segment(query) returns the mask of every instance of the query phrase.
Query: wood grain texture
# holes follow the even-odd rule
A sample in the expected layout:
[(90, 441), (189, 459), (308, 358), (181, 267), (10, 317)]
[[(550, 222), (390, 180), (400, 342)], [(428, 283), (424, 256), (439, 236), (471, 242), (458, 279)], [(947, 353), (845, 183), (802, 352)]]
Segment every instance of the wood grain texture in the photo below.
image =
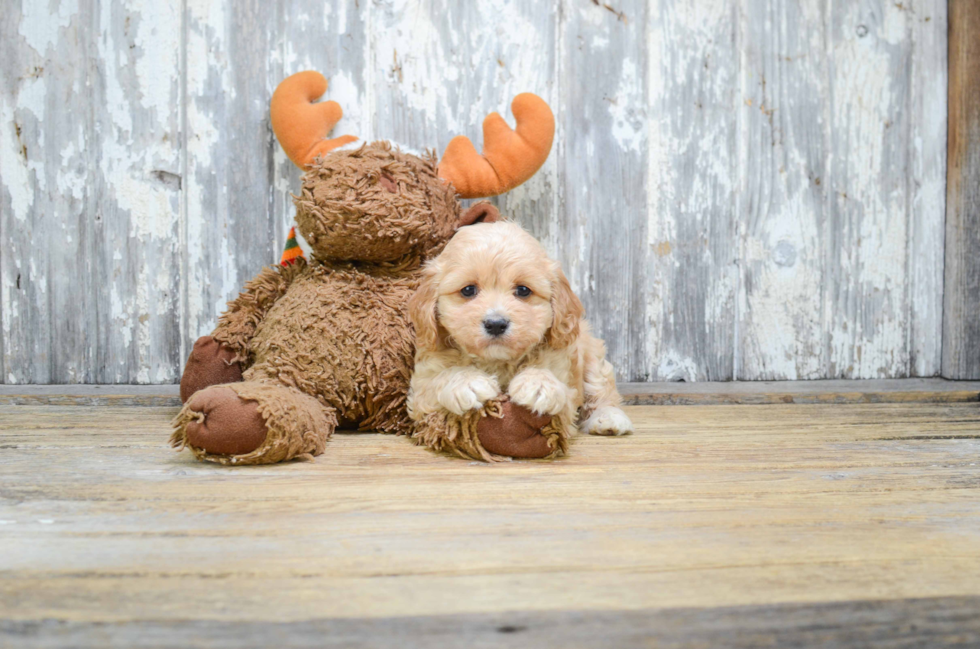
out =
[(943, 597), (937, 598), (780, 605), (626, 611), (511, 611), (499, 613), (373, 619), (318, 619), (293, 622), (245, 621), (140, 621), (105, 624), (59, 620), (29, 621), (0, 621), (0, 638), (7, 638), (19, 648), (90, 647), (148, 648), (199, 647), (229, 649), (278, 647), (283, 649), (337, 647), (425, 649), (434, 646), (451, 649), (524, 647), (566, 649), (590, 648), (647, 649), (652, 646), (669, 649), (719, 647), (746, 649), (771, 646), (787, 649), (907, 649), (913, 647), (972, 648), (980, 644), (980, 597)]
[(945, 89), (945, 57), (936, 51), (945, 34), (945, 11), (936, 3), (850, 2), (830, 12), (823, 1), (751, 3), (743, 18), (745, 66), (742, 71), (746, 97), (741, 110), (748, 136), (743, 181), (742, 278), (740, 304), (739, 379), (793, 379), (928, 376), (938, 374), (942, 273), (941, 252), (944, 110), (940, 97)]
[[(730, 630), (811, 633), (818, 617), (831, 629), (864, 628), (878, 619), (881, 638), (902, 638), (895, 624), (901, 610), (956, 639), (977, 631), (960, 616), (980, 598), (980, 516), (975, 505), (980, 494), (980, 408), (975, 404), (799, 405), (629, 408), (638, 433), (622, 439), (576, 438), (568, 459), (487, 466), (434, 454), (402, 438), (367, 434), (337, 435), (317, 462), (229, 469), (196, 462), (164, 445), (174, 408), (1, 407), (0, 412), (0, 614), (3, 639), (57, 638), (58, 633), (76, 634), (72, 643), (80, 646), (110, 637), (190, 624), (207, 637), (216, 629), (251, 631), (268, 621), (299, 642), (316, 628), (348, 629), (348, 644), (360, 647), (400, 619), (403, 633), (429, 637), (451, 618), (459, 624), (547, 625), (570, 616), (643, 632), (637, 617), (677, 614), (677, 620), (714, 619)], [(696, 629), (669, 626), (678, 642), (698, 637)], [(911, 598), (945, 598), (931, 604), (882, 604)], [(947, 626), (935, 627), (945, 605)], [(580, 626), (583, 642), (597, 633)]]
[[(607, 345), (621, 381), (934, 377), (945, 354), (956, 377), (978, 376), (977, 275), (970, 267), (977, 228), (968, 220), (975, 183), (964, 179), (945, 237), (946, 2), (870, 0), (842, 5), (820, 0), (579, 0), (451, 2), (444, 0), (289, 2), (168, 0), (156, 4), (22, 0), (0, 15), (0, 154), (0, 383), (173, 383), (195, 338), (211, 330), (227, 301), (263, 266), (276, 260), (292, 215), (298, 173), (283, 155), (268, 126), (268, 101), (278, 81), (292, 72), (313, 67), (330, 78), (329, 94), (346, 112), (336, 131), (442, 151), (452, 135), (465, 134), (481, 147), (480, 123), (493, 110), (510, 120), (509, 103), (519, 91), (537, 92), (553, 106), (557, 119), (556, 145), (546, 165), (529, 183), (495, 202), (539, 237), (562, 264)], [(948, 94), (974, 113), (969, 84), (956, 83)], [(972, 173), (973, 150), (962, 147), (951, 173)], [(942, 304), (944, 262), (951, 289)]]
[(0, 21), (3, 45), (0, 91), (0, 174), (0, 313), (3, 341), (3, 383), (125, 382), (172, 382), (179, 377), (179, 262), (178, 243), (180, 184), (180, 1), (164, 0), (143, 6), (142, 2), (84, 3), (6, 3)]
[[(646, 231), (631, 228), (627, 240), (641, 239), (645, 245), (633, 253), (649, 271), (649, 278), (634, 287), (639, 292), (628, 316), (637, 341), (634, 354), (645, 348), (647, 367), (629, 374), (635, 380), (731, 381), (734, 377), (737, 281), (738, 155), (740, 136), (738, 121), (740, 55), (738, 28), (739, 4), (730, 1), (664, 0), (652, 4), (648, 19), (648, 60), (649, 108), (639, 115), (647, 122), (649, 132)], [(619, 254), (620, 246), (608, 243)]]
[(363, 11), (340, 2), (334, 5), (304, 0), (284, 2), (188, 2), (186, 18), (187, 139), (186, 161), (187, 191), (183, 249), (185, 283), (183, 361), (195, 339), (212, 331), (228, 300), (264, 266), (277, 262), (294, 212), (291, 195), (299, 186), (300, 171), (286, 158), (272, 132), (268, 115), (268, 100), (276, 86), (285, 76), (307, 69), (320, 70), (329, 80), (328, 96), (346, 109), (342, 129), (362, 136), (371, 126), (364, 109), (366, 62)]
[[(560, 68), (564, 82), (558, 120), (560, 124), (559, 183), (560, 218), (559, 261), (586, 308), (590, 320), (606, 341), (609, 358), (622, 377), (648, 377), (645, 337), (635, 337), (636, 331), (647, 332), (649, 325), (644, 297), (647, 287), (643, 215), (646, 210), (646, 121), (648, 116), (645, 39), (648, 2), (623, 0), (610, 11), (601, 3), (583, 2), (563, 3), (561, 19)], [(628, 233), (618, 224), (628, 220), (632, 226)], [(645, 351), (631, 355), (633, 348)]]
[(181, 243), (183, 254), (183, 319), (182, 362), (186, 359), (194, 339), (211, 331), (229, 299), (264, 266), (276, 262), (282, 225), (277, 229), (273, 211), (275, 179), (274, 142), (269, 125), (267, 100), (281, 72), (282, 49), (276, 38), (280, 22), (274, 3), (250, 2), (187, 2), (185, 14), (185, 109), (186, 137), (184, 156), (184, 220)]
[[(627, 405), (709, 405), (815, 403), (934, 403), (977, 402), (980, 398), (980, 381), (952, 381), (931, 378), (923, 379), (843, 380), (756, 382), (663, 382), (619, 383), (619, 389)], [(157, 406), (179, 407), (181, 403), (177, 385), (0, 385), (0, 405)]]
[[(534, 92), (554, 107), (561, 105), (556, 51), (559, 25), (556, 19), (557, 2), (529, 2), (502, 0), (464, 3), (442, 0), (422, 0), (367, 4), (372, 28), (369, 42), (373, 73), (370, 79), (374, 138), (387, 138), (419, 151), (432, 149), (440, 156), (452, 137), (463, 134), (471, 139), (478, 150), (482, 150), (482, 122), (487, 115), (496, 111), (514, 126), (509, 104), (520, 92)], [(528, 183), (501, 197), (492, 199), (506, 215), (520, 222), (544, 240), (552, 255), (558, 248), (553, 238), (561, 227), (555, 216), (557, 155), (553, 155)]]
[(740, 262), (738, 378), (807, 379), (828, 377), (825, 343), (830, 332), (825, 316), (823, 291), (832, 279), (833, 269), (824, 268), (825, 237), (827, 233), (827, 167), (831, 144), (826, 141), (825, 126), (830, 105), (827, 89), (828, 56), (816, 55), (824, 46), (826, 32), (824, 2), (785, 3), (778, 1), (754, 4), (742, 17), (743, 64), (741, 72), (744, 98), (739, 109), (745, 130), (741, 195)]
[[(750, 405), (773, 404), (813, 404), (826, 403), (849, 404), (874, 403), (947, 403), (980, 401), (980, 382), (948, 381), (934, 379), (835, 380), (726, 382), (722, 383), (703, 382), (691, 383), (665, 382), (618, 384), (626, 405), (700, 405), (741, 404)], [(0, 389), (0, 403), (4, 402), (4, 393)]]
[(914, 0), (911, 4), (910, 120), (908, 137), (910, 146), (909, 194), (908, 296), (909, 316), (908, 333), (909, 375), (923, 377), (940, 375), (943, 341), (943, 309), (946, 205), (945, 197), (946, 173), (947, 109), (943, 98), (947, 96), (947, 48), (948, 28), (947, 3), (928, 0)]
[(834, 154), (828, 160), (826, 231), (822, 253), (824, 263), (823, 306), (826, 325), (825, 366), (828, 378), (891, 377), (907, 374), (908, 306), (908, 230), (909, 106), (911, 45), (909, 34), (910, 12), (900, 2), (884, 1), (850, 3), (827, 13), (826, 38), (831, 54), (828, 64), (828, 109), (824, 123), (829, 151)]
[(949, 109), (946, 238), (942, 368), (943, 376), (954, 378), (980, 378), (980, 45), (975, 37), (980, 27), (980, 4), (967, 0), (949, 0), (949, 72), (948, 103)]

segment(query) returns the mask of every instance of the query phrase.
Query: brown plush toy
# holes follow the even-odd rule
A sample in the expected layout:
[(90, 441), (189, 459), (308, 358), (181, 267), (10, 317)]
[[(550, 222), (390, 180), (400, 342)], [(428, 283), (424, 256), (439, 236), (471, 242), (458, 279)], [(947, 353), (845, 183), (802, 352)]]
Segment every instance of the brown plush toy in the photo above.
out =
[[(185, 368), (179, 392), (185, 405), (174, 421), (173, 446), (190, 449), (198, 459), (228, 464), (263, 464), (319, 455), (336, 427), (406, 434), (413, 430), (405, 407), (414, 354), (414, 338), (407, 302), (419, 284), (422, 263), (439, 253), (459, 225), (496, 218), (496, 209), (484, 202), (463, 213), (457, 198), (486, 197), (507, 191), (529, 179), (548, 157), (554, 133), (554, 118), (548, 106), (534, 94), (518, 94), (511, 107), (518, 125), (513, 131), (496, 112), (484, 120), (484, 155), (480, 155), (465, 136), (454, 137), (438, 164), (433, 152), (413, 156), (384, 141), (359, 145), (353, 136), (323, 139), (343, 115), (336, 102), (312, 103), (327, 90), (324, 76), (310, 71), (293, 75), (280, 84), (271, 101), (272, 126), (289, 159), (305, 170), (300, 194), (295, 197), (297, 239), (305, 241), (306, 255), (260, 272), (229, 305), (212, 334), (196, 341)], [(454, 441), (460, 422), (448, 422), (444, 432), (430, 430), (416, 438), (422, 443), (479, 458), (483, 438), (493, 454), (540, 458), (556, 451), (540, 433), (549, 422), (509, 403), (490, 403), (481, 414), (495, 421), (461, 450)]]

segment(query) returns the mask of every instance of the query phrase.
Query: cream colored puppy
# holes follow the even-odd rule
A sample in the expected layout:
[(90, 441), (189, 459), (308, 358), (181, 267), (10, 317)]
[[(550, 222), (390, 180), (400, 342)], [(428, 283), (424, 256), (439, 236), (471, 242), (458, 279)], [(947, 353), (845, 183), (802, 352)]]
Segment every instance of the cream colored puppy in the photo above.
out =
[(590, 334), (581, 302), (573, 292), (559, 265), (548, 257), (542, 246), (516, 223), (500, 221), (462, 227), (439, 256), (428, 263), (422, 285), (410, 306), (417, 337), (416, 363), (408, 399), (409, 413), (416, 421), (442, 408), (459, 416), (506, 392), (512, 402), (544, 415), (564, 415), (560, 419), (593, 435), (622, 435), (632, 431), (632, 423), (620, 407), (621, 399), (615, 384), (613, 367), (605, 358), (604, 342)]

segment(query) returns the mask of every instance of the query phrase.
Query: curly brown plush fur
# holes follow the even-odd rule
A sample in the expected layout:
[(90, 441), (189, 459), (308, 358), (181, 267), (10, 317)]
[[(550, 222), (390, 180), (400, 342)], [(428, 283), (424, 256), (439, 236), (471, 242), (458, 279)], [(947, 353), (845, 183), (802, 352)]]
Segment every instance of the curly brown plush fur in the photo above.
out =
[(331, 153), (325, 162), (315, 166), (304, 175), (301, 193), (295, 200), (297, 210), (296, 221), (303, 235), (311, 246), (331, 259), (364, 262), (397, 262), (403, 266), (430, 256), (452, 236), (459, 216), (459, 205), (452, 187), (437, 177), (436, 160), (432, 152), (422, 158), (393, 149), (388, 142), (376, 142), (354, 151)]
[[(437, 176), (434, 154), (419, 157), (398, 151), (382, 141), (353, 150), (333, 152), (305, 173), (301, 193), (295, 198), (298, 228), (313, 250), (313, 259), (263, 269), (229, 305), (214, 332), (197, 343), (182, 378), (183, 409), (174, 420), (173, 447), (190, 449), (198, 459), (233, 465), (264, 464), (318, 455), (337, 426), (402, 434), (414, 432), (405, 406), (416, 344), (407, 305), (420, 284), (422, 263), (440, 252), (460, 221), (475, 220), (489, 208), (481, 204), (463, 218), (453, 188)], [(508, 423), (497, 406), (464, 418), (448, 415), (420, 426), (415, 437), (422, 444), (466, 457), (491, 461), (504, 458), (481, 447), (476, 430), (481, 416)], [(563, 451), (566, 441), (546, 427), (547, 449)], [(526, 423), (514, 417), (514, 435), (522, 439), (530, 432)]]
[(417, 443), (441, 451), (446, 451), (465, 458), (494, 462), (510, 460), (516, 453), (511, 449), (508, 454), (496, 453), (487, 448), (488, 437), (497, 441), (502, 448), (517, 449), (533, 438), (541, 438), (530, 452), (521, 453), (520, 457), (555, 458), (567, 452), (568, 439), (567, 432), (572, 427), (560, 417), (542, 417), (509, 402), (497, 399), (485, 403), (481, 409), (469, 411), (460, 417), (446, 411), (432, 412), (416, 422), (413, 437)]
[[(305, 173), (301, 194), (295, 198), (298, 228), (313, 250), (313, 259), (263, 270), (229, 306), (212, 335), (244, 369), (243, 382), (207, 387), (197, 392), (174, 421), (173, 446), (190, 448), (199, 459), (236, 464), (270, 463), (323, 452), (325, 442), (337, 425), (404, 434), (412, 431), (405, 405), (415, 345), (406, 304), (419, 285), (422, 262), (439, 252), (454, 231), (461, 212), (452, 187), (437, 177), (435, 155), (420, 157), (403, 153), (381, 141), (354, 150), (334, 152)], [(246, 402), (256, 402), (267, 428), (265, 441), (256, 449), (234, 456), (208, 452), (202, 432), (193, 428), (205, 408), (221, 407), (227, 435), (242, 435), (235, 422), (247, 427)], [(240, 398), (241, 417), (236, 418), (226, 393), (218, 390), (230, 386)], [(223, 431), (208, 431), (212, 439)]]
[[(285, 79), (274, 92), (269, 112), (274, 131), (289, 158), (306, 171), (299, 196), (295, 196), (297, 231), (313, 251), (308, 260), (284, 267), (264, 269), (229, 306), (214, 332), (196, 343), (180, 383), (184, 408), (174, 421), (173, 446), (190, 449), (199, 459), (228, 464), (260, 464), (318, 455), (337, 426), (401, 433), (411, 432), (406, 401), (415, 343), (406, 303), (420, 283), (421, 265), (443, 248), (457, 226), (479, 220), (487, 207), (461, 219), (457, 194), (470, 198), (501, 193), (526, 181), (546, 160), (554, 133), (554, 116), (541, 98), (524, 93), (511, 105), (518, 126), (513, 132), (495, 112), (484, 123), (485, 155), (479, 155), (466, 137), (454, 137), (441, 164), (432, 152), (419, 156), (402, 153), (383, 141), (351, 149), (337, 148), (356, 140), (350, 136), (326, 138), (343, 113), (335, 102), (314, 103), (328, 87), (324, 76), (308, 70)], [(435, 447), (490, 460), (478, 442), (483, 436), (496, 449), (534, 448), (532, 458), (565, 446), (550, 433), (540, 436), (533, 419), (507, 405), (476, 426), (476, 446), (455, 431), (470, 424), (450, 419), (429, 427), (417, 438)]]

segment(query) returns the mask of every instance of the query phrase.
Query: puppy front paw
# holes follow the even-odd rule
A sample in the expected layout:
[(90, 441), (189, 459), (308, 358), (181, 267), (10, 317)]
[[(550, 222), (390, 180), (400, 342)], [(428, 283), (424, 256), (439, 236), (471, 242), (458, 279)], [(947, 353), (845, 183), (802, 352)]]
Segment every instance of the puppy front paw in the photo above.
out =
[(511, 380), (508, 391), (512, 401), (517, 404), (528, 408), (537, 414), (554, 415), (559, 413), (566, 407), (568, 400), (568, 388), (558, 380), (551, 371), (537, 368), (532, 368), (523, 371)]
[(447, 410), (457, 415), (462, 415), (468, 411), (480, 408), (487, 401), (496, 397), (500, 394), (499, 386), (495, 378), (482, 372), (474, 371), (462, 371), (452, 378), (440, 391), (438, 395), (439, 403)]
[(633, 426), (631, 420), (620, 408), (612, 406), (605, 406), (595, 410), (581, 426), (582, 431), (591, 435), (612, 436), (621, 436), (633, 432)]

